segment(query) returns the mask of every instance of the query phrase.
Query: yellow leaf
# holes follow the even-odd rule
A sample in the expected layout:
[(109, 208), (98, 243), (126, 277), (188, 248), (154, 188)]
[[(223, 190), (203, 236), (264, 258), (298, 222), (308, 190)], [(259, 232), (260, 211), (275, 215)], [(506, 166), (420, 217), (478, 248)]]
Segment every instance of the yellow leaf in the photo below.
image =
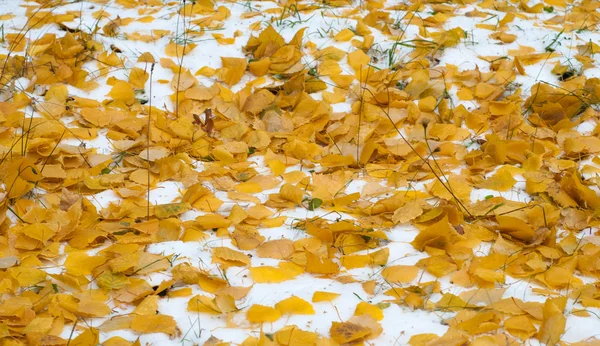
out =
[(337, 293), (336, 293), (320, 291), (315, 291), (312, 298), (312, 302), (318, 302), (331, 301), (341, 295)]
[(215, 39), (220, 45), (227, 45), (235, 43), (235, 37), (227, 38), (222, 34), (213, 33), (212, 35)]
[(247, 59), (243, 58), (221, 57), (223, 67), (217, 70), (217, 74), (221, 80), (225, 82), (230, 87), (238, 83), (244, 75), (247, 65)]
[(582, 207), (587, 208), (595, 209), (600, 208), (600, 196), (593, 190), (585, 185), (582, 184), (581, 180), (577, 174), (573, 173), (568, 176), (563, 177), (560, 182), (562, 189)]
[(411, 80), (407, 86), (405, 87), (404, 91), (408, 92), (411, 96), (416, 97), (428, 88), (430, 79), (429, 72), (425, 69), (420, 69), (422, 70), (417, 70), (411, 74)]
[(17, 198), (24, 195), (34, 187), (34, 182), (38, 181), (41, 176), (34, 163), (29, 159), (17, 159), (9, 161), (11, 162), (5, 169), (2, 179), (4, 186), (10, 187), (7, 194), (8, 198)]
[(222, 228), (226, 228), (231, 225), (231, 221), (222, 216), (218, 214), (209, 214), (205, 215), (198, 216), (195, 220), (195, 224), (199, 227), (204, 230), (209, 229)]
[(201, 84), (198, 84), (190, 88), (185, 91), (185, 97), (189, 99), (198, 100), (200, 101), (209, 100), (213, 98), (213, 94), (211, 93), (211, 89)]
[(310, 273), (323, 274), (334, 274), (339, 272), (339, 266), (328, 258), (321, 259), (316, 255), (309, 251), (305, 251), (307, 260), (306, 265), (306, 271)]
[(279, 239), (277, 240), (269, 241), (262, 244), (256, 249), (258, 257), (266, 258), (285, 259), (289, 258), (294, 252), (294, 247), (292, 241), (288, 239)]
[(173, 317), (168, 315), (156, 314), (154, 315), (136, 315), (133, 319), (131, 325), (131, 329), (139, 333), (145, 334), (148, 333), (164, 333), (174, 337), (179, 334), (179, 330), (175, 321)]
[(187, 311), (203, 312), (213, 314), (221, 314), (222, 312), (214, 299), (203, 295), (197, 295), (188, 300)]
[(329, 75), (330, 79), (340, 88), (348, 88), (352, 83), (355, 79), (355, 77), (351, 75)]
[(382, 272), (382, 276), (388, 281), (392, 283), (396, 283), (398, 282), (402, 283), (406, 283), (410, 282), (416, 278), (419, 271), (417, 267), (413, 266), (399, 265), (394, 266), (389, 266), (385, 268)]
[(344, 344), (360, 340), (371, 334), (371, 330), (369, 328), (361, 326), (360, 325), (347, 322), (343, 323), (337, 322), (332, 322), (332, 327), (331, 325), (330, 332), (331, 338), (340, 344)]
[(187, 68), (182, 71), (180, 71), (174, 75), (171, 81), (170, 85), (173, 91), (180, 92), (186, 91), (188, 89), (197, 84), (197, 80), (191, 73)]
[(566, 319), (561, 308), (557, 305), (555, 301), (551, 299), (547, 299), (543, 306), (543, 320), (536, 337), (543, 343), (547, 345), (553, 346), (559, 343), (562, 334), (564, 333), (566, 324)]
[(275, 338), (280, 345), (291, 346), (315, 345), (326, 346), (328, 345), (316, 344), (320, 336), (316, 333), (312, 332), (304, 331), (300, 329), (294, 325), (286, 326), (275, 333)]
[(203, 273), (202, 272), (197, 280), (198, 285), (205, 291), (212, 293), (216, 293), (221, 290), (228, 286), (228, 282), (225, 280), (218, 277)]
[(192, 291), (191, 287), (186, 287), (181, 289), (175, 290), (170, 290), (167, 294), (168, 297), (176, 298), (181, 297), (186, 297), (192, 295)]
[(355, 71), (357, 71), (361, 70), (364, 66), (368, 65), (370, 61), (370, 57), (365, 54), (362, 50), (356, 50), (350, 53), (349, 53), (347, 57), (348, 63)]
[(243, 182), (235, 186), (235, 190), (239, 192), (246, 193), (258, 193), (263, 191), (263, 189), (261, 185), (257, 183), (251, 182)]
[(288, 216), (279, 216), (273, 218), (265, 219), (261, 220), (260, 225), (266, 228), (273, 228), (282, 226), (287, 220)]
[(116, 80), (111, 90), (108, 95), (115, 101), (121, 101), (127, 105), (133, 104), (135, 100), (135, 94), (133, 89), (131, 85), (127, 82), (120, 80)]
[(316, 53), (316, 58), (319, 60), (330, 60), (328, 59), (339, 61), (344, 57), (345, 53), (344, 51), (338, 48), (331, 46), (329, 46), (325, 48), (320, 50)]
[(223, 162), (225, 164), (232, 164), (236, 162), (236, 160), (232, 153), (227, 150), (223, 145), (221, 145), (214, 148), (211, 153), (212, 156), (215, 160)]
[(396, 224), (402, 224), (411, 221), (419, 216), (424, 212), (420, 205), (417, 201), (412, 201), (397, 209), (394, 213), (392, 217), (392, 221)]
[(105, 271), (96, 278), (96, 282), (99, 287), (106, 290), (116, 290), (120, 289), (124, 287), (129, 283), (129, 279), (125, 275), (121, 273), (112, 273), (108, 271)]
[(275, 305), (275, 308), (283, 314), (294, 314), (313, 315), (315, 312), (313, 306), (308, 302), (296, 296), (291, 296), (291, 297), (281, 301)]
[(370, 254), (366, 255), (346, 255), (341, 257), (340, 260), (341, 264), (348, 269), (358, 268), (368, 266), (381, 266), (386, 264), (389, 256), (389, 249), (385, 248), (374, 252)]
[(451, 176), (449, 174), (447, 182), (443, 183), (439, 180), (435, 180), (430, 189), (430, 193), (435, 196), (444, 199), (448, 201), (453, 201), (457, 198), (463, 201), (470, 201), (471, 190), (472, 190), (471, 186), (461, 180), (460, 178)]
[(259, 60), (250, 62), (248, 66), (250, 72), (254, 74), (255, 76), (260, 77), (261, 77), (267, 74), (269, 70), (271, 63), (271, 59), (268, 57), (264, 57)]
[(274, 213), (263, 205), (255, 205), (255, 206), (248, 208), (247, 212), (249, 217), (255, 219), (260, 220), (268, 217), (272, 215)]
[(160, 219), (166, 219), (171, 217), (175, 217), (188, 211), (191, 209), (191, 205), (186, 202), (182, 203), (173, 203), (157, 205), (154, 208), (155, 216)]
[(463, 309), (471, 307), (472, 308), (476, 306), (466, 302), (459, 297), (450, 293), (445, 293), (439, 301), (435, 303), (435, 306), (443, 309), (447, 309), (453, 311), (459, 311)]
[(370, 304), (366, 302), (359, 302), (356, 307), (355, 309), (354, 316), (368, 315), (378, 321), (382, 320), (384, 316), (383, 311), (378, 306)]
[(149, 77), (148, 73), (144, 70), (140, 68), (136, 67), (130, 69), (129, 76), (129, 83), (135, 88), (139, 89), (143, 89), (145, 86), (145, 84)]
[(210, 78), (211, 77), (212, 77), (216, 74), (216, 70), (207, 66), (205, 66), (201, 68), (195, 73), (195, 75), (199, 75)]
[(374, 295), (375, 290), (377, 283), (375, 280), (370, 280), (362, 283), (362, 287), (365, 292), (370, 295)]
[(26, 334), (34, 333), (45, 334), (51, 330), (54, 317), (36, 317), (32, 321), (31, 320), (22, 332)]
[(253, 115), (257, 115), (268, 107), (277, 98), (272, 93), (265, 89), (262, 89), (257, 92), (249, 96), (243, 106), (242, 110), (250, 113)]
[(334, 40), (340, 42), (344, 42), (348, 41), (354, 37), (354, 32), (351, 30), (346, 28), (340, 31), (334, 36)]
[(458, 100), (467, 101), (473, 100), (474, 96), (473, 97), (473, 93), (470, 88), (464, 87), (462, 87), (457, 93), (457, 97), (460, 99)]
[(498, 88), (494, 86), (486, 83), (479, 83), (475, 86), (474, 95), (474, 96), (480, 99), (486, 99), (496, 92), (497, 92)]
[(319, 75), (324, 76), (326, 76), (339, 75), (342, 71), (341, 67), (340, 67), (338, 62), (334, 60), (324, 60), (318, 67), (318, 71)]
[(355, 164), (356, 162), (353, 156), (352, 155), (330, 154), (321, 159), (321, 165), (324, 167), (336, 167), (347, 166)]
[(435, 97), (431, 96), (426, 96), (428, 97), (423, 98), (418, 101), (418, 106), (421, 111), (426, 112), (433, 112), (437, 106), (437, 101)]
[(250, 264), (250, 258), (243, 253), (226, 247), (214, 247), (213, 250), (213, 263), (219, 263), (223, 264), (227, 266), (245, 266)]
[(234, 297), (229, 294), (220, 294), (215, 297), (215, 302), (219, 308), (222, 313), (227, 313), (237, 311), (238, 309), (235, 304), (235, 300)]
[(90, 256), (84, 251), (77, 251), (69, 253), (64, 263), (64, 265), (68, 273), (75, 276), (84, 275), (90, 275), (95, 268), (105, 263), (107, 258), (100, 256)]
[(100, 334), (97, 328), (87, 328), (76, 337), (71, 340), (70, 344), (75, 346), (76, 345), (98, 345), (99, 343), (100, 337), (99, 339)]
[(80, 300), (77, 310), (78, 314), (82, 315), (86, 317), (103, 317), (108, 315), (111, 313), (111, 309), (102, 301), (95, 300), (93, 297), (86, 296)]
[(529, 243), (535, 238), (536, 234), (534, 230), (527, 222), (512, 216), (504, 215), (497, 215), (496, 219), (499, 225), (498, 227), (500, 231), (511, 236), (512, 237), (524, 241), (525, 243)]
[(281, 312), (274, 308), (262, 305), (254, 304), (248, 310), (246, 315), (248, 322), (254, 323), (273, 322), (277, 320), (281, 317)]
[(449, 222), (446, 216), (439, 221), (423, 229), (419, 233), (411, 243), (415, 248), (423, 251), (427, 247), (431, 247), (439, 249), (445, 249), (448, 244), (453, 241), (456, 241), (463, 238)]
[(504, 321), (504, 326), (507, 331), (511, 334), (521, 339), (525, 340), (531, 337), (536, 333), (536, 329), (529, 317), (525, 315), (518, 316), (514, 316), (510, 317)]
[(302, 203), (304, 195), (304, 191), (301, 189), (291, 184), (286, 183), (281, 186), (280, 190), (280, 194), (283, 199), (290, 201), (295, 203), (293, 204), (299, 205)]
[(158, 303), (159, 297), (156, 295), (150, 295), (152, 296), (147, 296), (134, 310), (131, 314), (142, 315), (155, 315), (158, 310)]
[(231, 234), (232, 240), (233, 245), (237, 246), (240, 250), (249, 250), (254, 249), (260, 245), (265, 239), (259, 232), (254, 229), (246, 228), (238, 228)]
[(182, 56), (187, 54), (193, 50), (197, 45), (193, 43), (183, 45), (179, 45), (174, 42), (170, 42), (165, 48), (165, 53), (170, 57), (174, 57), (181, 58)]
[(48, 240), (54, 236), (56, 232), (45, 224), (39, 223), (35, 223), (33, 224), (29, 224), (24, 227), (21, 232), (31, 238), (39, 241), (45, 244)]
[(302, 268), (292, 263), (285, 264), (285, 262), (279, 264), (280, 267), (265, 266), (257, 267), (253, 267), (249, 269), (253, 279), (257, 283), (277, 283), (294, 279), (297, 276), (303, 272)]
[(498, 191), (508, 191), (515, 185), (516, 181), (513, 177), (512, 173), (506, 168), (508, 166), (504, 166), (499, 169), (495, 174), (478, 185), (479, 188), (485, 188)]
[(155, 63), (155, 60), (153, 56), (148, 52), (143, 52), (139, 57), (137, 61), (138, 62)]

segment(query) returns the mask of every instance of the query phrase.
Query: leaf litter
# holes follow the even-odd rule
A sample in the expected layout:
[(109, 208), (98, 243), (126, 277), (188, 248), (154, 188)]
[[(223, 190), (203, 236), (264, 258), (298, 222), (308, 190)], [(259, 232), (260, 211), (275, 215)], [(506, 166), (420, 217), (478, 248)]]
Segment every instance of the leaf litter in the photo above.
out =
[(104, 0), (75, 2), (39, 1), (2, 2), (0, 53), (0, 288), (0, 344), (5, 345), (136, 345), (140, 344), (267, 345), (518, 345), (524, 343), (552, 345), (594, 345), (600, 321), (598, 209), (600, 79), (598, 71), (600, 4), (592, 0), (401, 2), (332, 0), (324, 2)]

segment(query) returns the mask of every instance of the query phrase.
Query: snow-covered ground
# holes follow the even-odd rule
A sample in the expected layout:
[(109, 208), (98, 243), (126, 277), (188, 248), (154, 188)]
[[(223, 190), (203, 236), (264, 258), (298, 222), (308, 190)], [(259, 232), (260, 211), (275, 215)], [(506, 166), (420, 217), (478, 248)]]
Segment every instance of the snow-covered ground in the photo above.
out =
[[(110, 313), (72, 312), (65, 299), (61, 308), (78, 317), (75, 326), (64, 312), (59, 319), (48, 306), (35, 310), (39, 316), (54, 318), (45, 333), (65, 342), (91, 330), (99, 331), (99, 342), (114, 345), (139, 340), (140, 344), (203, 344), (213, 337), (237, 345), (337, 345), (331, 323), (351, 322), (369, 331), (364, 336), (346, 341), (379, 345), (457, 345), (476, 341), (482, 344), (554, 344), (559, 340), (543, 329), (556, 328), (562, 342), (594, 341), (600, 334), (599, 264), (588, 257), (600, 256), (597, 231), (598, 167), (598, 104), (592, 97), (600, 94), (600, 85), (585, 82), (600, 77), (598, 54), (600, 7), (595, 1), (453, 1), (449, 2), (343, 1), (320, 2), (119, 0), (115, 1), (0, 1), (1, 59), (27, 52), (35, 57), (36, 41), (47, 35), (64, 36), (67, 30), (89, 34), (89, 45), (99, 45), (81, 68), (89, 72), (82, 87), (67, 84), (72, 109), (53, 117), (46, 85), (24, 74), (0, 95), (1, 154), (8, 153), (12, 142), (25, 131), (7, 110), (20, 91), (35, 101), (19, 108), (27, 119), (44, 118), (62, 123), (65, 129), (97, 128), (97, 135), (83, 140), (79, 132), (60, 136), (57, 151), (32, 153), (40, 167), (62, 152), (55, 164), (73, 181), (71, 194), (82, 195), (98, 210), (98, 222), (87, 221), (76, 228), (112, 233), (97, 244), (91, 234), (87, 255), (102, 259), (118, 245), (139, 244), (141, 253), (170, 256), (166, 267), (155, 271), (134, 265), (125, 276), (145, 280), (152, 288), (165, 283), (169, 289), (154, 301), (147, 292), (127, 301), (122, 290), (107, 290), (96, 282), (104, 261), (82, 274), (91, 282), (76, 289), (55, 277), (48, 279), (62, 295), (97, 297), (91, 310), (108, 305)], [(302, 95), (322, 103), (297, 112), (301, 100), (281, 87), (293, 73), (271, 70), (261, 77), (252, 72), (257, 53), (246, 46), (270, 26), (289, 44), (302, 28), (299, 67), (322, 82), (323, 89)], [(36, 217), (20, 215), (34, 206), (23, 203), (6, 212), (15, 234), (2, 227), (1, 253), (20, 258), (3, 275), (18, 267), (40, 268), (53, 276), (68, 273), (66, 260), (77, 249), (70, 236), (58, 242), (55, 255), (40, 256), (41, 248), (14, 248), (21, 226)], [(156, 206), (190, 200), (183, 196), (200, 183), (220, 206), (211, 210), (191, 199), (192, 209), (172, 214), (178, 221), (153, 227), (165, 233), (174, 226), (178, 235), (148, 240), (128, 238), (117, 232), (146, 220), (144, 199)], [(543, 106), (536, 104), (536, 90), (541, 84), (566, 97), (591, 84), (584, 111), (571, 114), (561, 108), (561, 127), (545, 117)], [(123, 316), (139, 315), (143, 303), (156, 308), (156, 314), (174, 317), (178, 330), (171, 334), (110, 324)], [(271, 307), (293, 295), (311, 303), (313, 314), (287, 313), (271, 322), (251, 323), (248, 312), (256, 305)], [(115, 80), (132, 82), (133, 71), (142, 71), (150, 77), (136, 91), (134, 102), (113, 106)], [(178, 158), (162, 166), (153, 158), (150, 196), (145, 194), (148, 105), (154, 113), (151, 141), (158, 154)], [(190, 310), (190, 300), (198, 294), (207, 298), (236, 297), (233, 310), (211, 313)], [(53, 21), (24, 31), (26, 50), (8, 54), (16, 46), (6, 34), (17, 33), (34, 19), (42, 2)], [(233, 85), (227, 85), (221, 57), (243, 58), (252, 65)], [(284, 258), (261, 256), (257, 247), (241, 244), (288, 240), (293, 248)], [(70, 197), (51, 183), (19, 198), (35, 200), (34, 194), (53, 206)], [(279, 99), (255, 112), (243, 101), (268, 88), (280, 90)], [(383, 263), (347, 268), (343, 256), (371, 255), (377, 251), (388, 254)], [(120, 107), (125, 114), (84, 115), (81, 98), (95, 100), (107, 107)], [(32, 339), (25, 328), (11, 327), (11, 312), (0, 312), (0, 342), (16, 334)], [(185, 280), (173, 273), (188, 265), (214, 282), (215, 290)], [(291, 324), (316, 335), (285, 341), (271, 335)], [(395, 266), (418, 269), (418, 276), (391, 282), (382, 272)], [(311, 255), (339, 266), (339, 271), (318, 273), (307, 265)], [(261, 283), (253, 269), (271, 266), (271, 276), (291, 275), (286, 281)], [(287, 183), (301, 189), (301, 203), (288, 203), (280, 188)], [(126, 176), (112, 188), (89, 188), (102, 176)], [(199, 219), (218, 214), (228, 219), (226, 226), (202, 227)], [(559, 178), (578, 171), (587, 189), (567, 186)], [(202, 86), (199, 99), (183, 91), (175, 98), (174, 84), (190, 90), (187, 82)], [(244, 261), (214, 255), (226, 247), (248, 256)], [(90, 162), (68, 165), (66, 153), (76, 149)], [(533, 227), (534, 240), (524, 241), (511, 230)], [(6, 283), (3, 299), (28, 295)], [(358, 51), (369, 58), (356, 69), (348, 56)], [(256, 148), (246, 144), (260, 134), (268, 137), (269, 144)], [(314, 294), (321, 291), (340, 295), (330, 301), (315, 301)], [(505, 229), (496, 218), (508, 214), (518, 220)], [(573, 284), (547, 284), (560, 275), (572, 276)], [(510, 263), (522, 261), (523, 276), (511, 275)], [(3, 184), (0, 195), (3, 206), (14, 202), (5, 197), (11, 188)], [(212, 152), (219, 145), (233, 158), (231, 162)], [(167, 53), (175, 47), (195, 47), (184, 55)], [(90, 181), (76, 180), (75, 167), (87, 172)], [(557, 308), (567, 321), (563, 330), (555, 322)], [(358, 80), (380, 72), (386, 82)], [(206, 108), (213, 108), (214, 130), (205, 116)], [(179, 145), (177, 134), (190, 128), (190, 135)], [(205, 158), (193, 144), (211, 146)], [(504, 256), (504, 266), (494, 267), (493, 256)], [(269, 60), (289, 62), (292, 53)], [(416, 236), (428, 233), (420, 250)], [(460, 297), (459, 307), (442, 301)], [(555, 186), (569, 197), (547, 192)], [(546, 180), (546, 189), (531, 186)], [(363, 158), (371, 144), (378, 148)], [(424, 86), (417, 78), (426, 70)], [(506, 114), (502, 107), (519, 106)], [(573, 291), (588, 299), (585, 305)], [(194, 142), (197, 133), (207, 140)]]

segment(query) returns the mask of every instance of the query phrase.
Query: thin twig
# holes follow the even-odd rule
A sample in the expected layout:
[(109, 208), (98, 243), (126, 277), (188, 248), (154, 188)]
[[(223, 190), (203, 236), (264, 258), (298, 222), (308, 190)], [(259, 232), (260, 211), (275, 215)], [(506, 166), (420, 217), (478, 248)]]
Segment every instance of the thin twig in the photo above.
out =
[(155, 63), (152, 63), (150, 73), (149, 96), (149, 107), (147, 127), (147, 141), (146, 158), (148, 167), (147, 168), (148, 173), (147, 176), (147, 220), (150, 221), (150, 155), (149, 155), (151, 128), (152, 101), (152, 90), (153, 74)]

